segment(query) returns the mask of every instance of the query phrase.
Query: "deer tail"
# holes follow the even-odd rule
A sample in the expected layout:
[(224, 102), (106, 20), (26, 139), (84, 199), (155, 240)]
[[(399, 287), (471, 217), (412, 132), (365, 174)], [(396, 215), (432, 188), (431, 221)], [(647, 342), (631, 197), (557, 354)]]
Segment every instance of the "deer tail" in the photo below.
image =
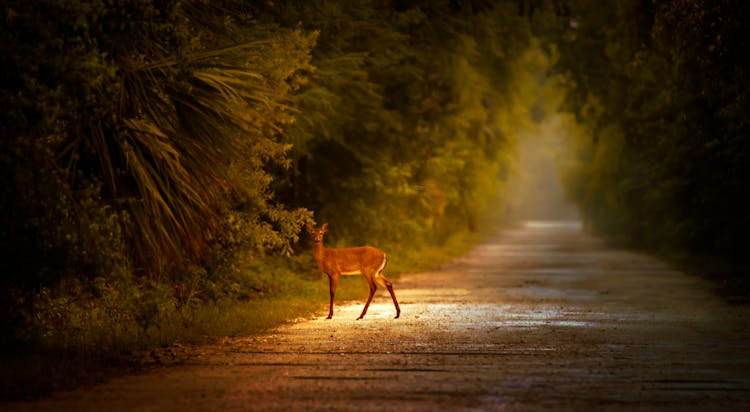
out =
[(388, 255), (384, 254), (384, 257), (382, 265), (377, 272), (378, 273), (382, 273), (387, 265), (387, 256)]

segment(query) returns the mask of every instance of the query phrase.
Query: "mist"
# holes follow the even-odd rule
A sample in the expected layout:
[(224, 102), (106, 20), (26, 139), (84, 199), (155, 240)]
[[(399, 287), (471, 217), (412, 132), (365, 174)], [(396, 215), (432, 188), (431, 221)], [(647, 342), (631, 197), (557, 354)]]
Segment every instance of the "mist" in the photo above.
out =
[(576, 206), (567, 199), (560, 178), (560, 171), (566, 157), (570, 156), (564, 124), (560, 116), (552, 116), (540, 123), (533, 129), (520, 134), (517, 144), (517, 161), (513, 178), (509, 183), (508, 202), (511, 219), (522, 221), (537, 220), (579, 220), (579, 215)]

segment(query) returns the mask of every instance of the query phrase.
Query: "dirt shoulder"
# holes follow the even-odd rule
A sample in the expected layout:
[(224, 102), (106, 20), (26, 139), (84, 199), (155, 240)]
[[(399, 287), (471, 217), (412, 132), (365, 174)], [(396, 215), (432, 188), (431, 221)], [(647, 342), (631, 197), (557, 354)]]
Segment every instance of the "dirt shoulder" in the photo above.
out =
[(94, 387), (65, 392), (37, 402), (0, 404), (0, 409), (24, 411), (213, 410), (609, 410), (750, 410), (750, 333), (747, 329), (750, 310), (747, 306), (730, 306), (712, 294), (706, 281), (677, 272), (653, 257), (610, 248), (570, 224), (532, 224), (494, 239), (439, 270), (402, 276), (394, 287), (402, 309), (401, 319), (392, 319), (395, 311), (386, 291), (379, 291), (364, 320), (356, 321), (364, 302), (336, 307), (333, 320), (324, 320), (325, 308), (321, 308), (320, 317), (301, 320), (264, 335), (232, 339), (190, 350), (182, 363), (114, 379)]

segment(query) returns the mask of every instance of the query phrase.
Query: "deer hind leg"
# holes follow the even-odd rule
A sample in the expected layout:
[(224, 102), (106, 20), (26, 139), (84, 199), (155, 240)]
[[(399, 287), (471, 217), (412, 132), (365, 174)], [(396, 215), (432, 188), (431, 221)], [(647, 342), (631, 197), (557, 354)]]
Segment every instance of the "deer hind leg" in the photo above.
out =
[(326, 319), (331, 319), (333, 315), (333, 307), (334, 297), (336, 292), (338, 280), (339, 279), (338, 275), (329, 275), (329, 286), (330, 296), (329, 313)]
[(368, 284), (370, 291), (368, 299), (365, 305), (361, 314), (357, 319), (358, 320), (362, 319), (365, 315), (371, 302), (376, 291), (377, 287), (371, 276), (364, 275), (366, 276), (364, 276)]
[(385, 286), (392, 298), (396, 311), (396, 316), (393, 318), (399, 318), (400, 314), (400, 308), (396, 297), (393, 289), (392, 282), (387, 279), (383, 276), (383, 269), (377, 273), (374, 279), (379, 285)]

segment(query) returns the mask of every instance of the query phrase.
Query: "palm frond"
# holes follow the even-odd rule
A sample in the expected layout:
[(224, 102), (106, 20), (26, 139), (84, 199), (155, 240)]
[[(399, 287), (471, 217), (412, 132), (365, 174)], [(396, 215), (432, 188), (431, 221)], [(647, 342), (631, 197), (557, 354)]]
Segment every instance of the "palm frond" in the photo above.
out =
[[(126, 178), (119, 178), (118, 185), (129, 185), (133, 200), (126, 204), (134, 223), (130, 230), (136, 262), (149, 273), (158, 273), (173, 261), (200, 260), (209, 240), (215, 233), (222, 201), (232, 191), (243, 192), (247, 183), (237, 179), (231, 168), (244, 164), (262, 174), (262, 163), (272, 159), (281, 159), (287, 148), (271, 138), (282, 130), (279, 124), (289, 120), (286, 112), (293, 110), (287, 98), (288, 88), (284, 76), (263, 72), (270, 68), (259, 63), (259, 48), (268, 48), (274, 43), (272, 39), (248, 42), (191, 53), (184, 57), (172, 56), (149, 62), (131, 63), (123, 74), (125, 78), (121, 102), (123, 133), (115, 145), (115, 151), (122, 153)], [(270, 178), (253, 188), (266, 196)]]
[(145, 71), (162, 70), (169, 70), (180, 65), (187, 64), (195, 64), (203, 62), (210, 59), (224, 58), (227, 56), (235, 56), (244, 54), (249, 50), (256, 49), (262, 46), (271, 44), (273, 40), (256, 40), (208, 50), (204, 50), (196, 52), (190, 53), (184, 56), (173, 56), (165, 57), (142, 66), (141, 69)]

